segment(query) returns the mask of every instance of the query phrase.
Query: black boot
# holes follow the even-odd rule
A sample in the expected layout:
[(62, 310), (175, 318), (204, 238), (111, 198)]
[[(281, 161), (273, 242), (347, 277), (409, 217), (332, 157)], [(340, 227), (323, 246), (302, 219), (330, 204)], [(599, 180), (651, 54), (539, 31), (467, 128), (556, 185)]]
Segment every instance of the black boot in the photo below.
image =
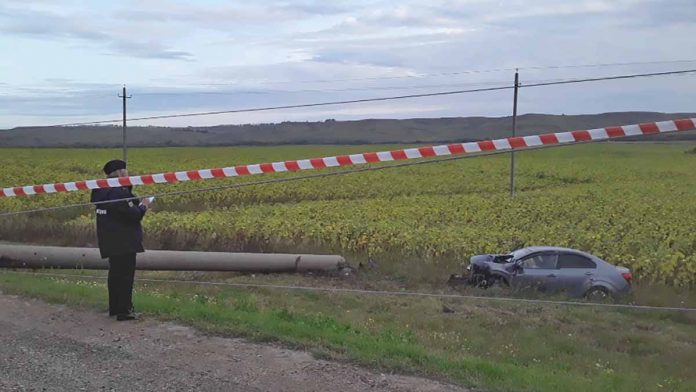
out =
[(120, 314), (116, 315), (116, 320), (119, 321), (123, 321), (136, 320), (136, 317), (134, 313), (123, 313), (125, 314)]

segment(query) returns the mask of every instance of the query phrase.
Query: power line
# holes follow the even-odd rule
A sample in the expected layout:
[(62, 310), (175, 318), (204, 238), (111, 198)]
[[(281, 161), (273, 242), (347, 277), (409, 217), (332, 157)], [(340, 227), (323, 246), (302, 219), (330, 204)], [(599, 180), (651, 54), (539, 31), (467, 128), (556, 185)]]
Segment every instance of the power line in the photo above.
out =
[[(329, 89), (309, 89), (275, 90), (268, 89), (260, 90), (239, 90), (199, 91), (139, 91), (136, 93), (139, 97), (146, 96), (199, 96), (203, 95), (220, 96), (232, 96), (244, 94), (260, 95), (283, 94), (306, 93), (328, 93), (341, 92), (364, 91), (384, 91), (407, 90), (416, 90), (430, 88), (436, 88), (464, 86), (497, 86), (506, 84), (509, 81), (502, 81), (487, 81), (463, 83), (432, 84), (424, 85), (414, 85), (367, 87), (341, 88)], [(530, 80), (527, 82), (542, 82), (561, 81), (565, 79), (556, 78), (554, 79), (544, 79)], [(72, 93), (69, 98), (80, 98)]]
[[(426, 97), (449, 95), (479, 92), (506, 90), (512, 88), (508, 86), (501, 86), (499, 87), (484, 88), (431, 93), (415, 94), (376, 98), (368, 98), (351, 100), (335, 101), (305, 104), (285, 105), (265, 107), (202, 112), (138, 117), (128, 119), (131, 121), (137, 121), (161, 119), (202, 116), (226, 114), (253, 112), (315, 107), (334, 105), (339, 105), (381, 101), (398, 100), (402, 99)], [(77, 126), (82, 125), (114, 123), (122, 120), (104, 120), (100, 121), (72, 123), (43, 126), (44, 127)]]
[[(588, 64), (554, 65), (525, 66), (510, 68), (497, 68), (438, 73), (429, 73), (399, 76), (389, 76), (358, 78), (332, 79), (326, 79), (291, 81), (257, 81), (253, 83), (256, 85), (262, 84), (325, 83), (356, 81), (384, 80), (405, 79), (421, 79), (431, 77), (438, 77), (513, 71), (518, 70), (570, 69), (612, 67), (621, 66), (696, 63), (696, 59), (685, 59), (681, 60), (665, 60), (655, 61), (633, 62), (600, 63)], [(378, 87), (380, 88), (331, 89), (284, 90), (271, 90), (270, 92), (296, 93), (307, 92), (330, 92), (334, 91), (338, 92), (347, 91), (404, 89), (410, 87)], [(199, 92), (195, 94), (223, 95), (241, 93), (264, 93), (251, 90), (232, 93), (219, 92)], [(242, 83), (203, 83), (199, 84), (191, 84), (197, 86), (232, 86), (239, 85)], [(112, 97), (112, 94), (102, 93), (94, 93), (90, 95), (102, 98)], [(171, 93), (163, 92), (161, 93), (153, 92), (151, 93), (138, 93), (138, 95), (168, 95)], [(72, 91), (73, 95), (79, 94), (80, 96), (84, 96), (84, 94)], [(458, 85), (479, 84), (479, 83), (472, 82)], [(446, 85), (435, 85), (433, 87), (448, 86)]]
[[(397, 100), (472, 93), (497, 91), (514, 89), (514, 85), (483, 88), (427, 93), (371, 98), (314, 103), (287, 105), (242, 109), (237, 109), (189, 113), (148, 116), (131, 118), (128, 120), (133, 121), (153, 120), (174, 118), (193, 117), (226, 114), (242, 113), (290, 109), (305, 108), (338, 105)], [(615, 80), (686, 74), (696, 72), (696, 69), (683, 70), (609, 76), (592, 78), (572, 79), (556, 81), (527, 84), (521, 84), (520, 88), (536, 87), (601, 81), (608, 80)], [(116, 120), (106, 120), (87, 122), (68, 123), (35, 127), (49, 127), (72, 126), (114, 123), (122, 120), (118, 119)]]
[[(501, 72), (507, 72), (517, 70), (570, 69), (611, 67), (641, 65), (676, 64), (696, 63), (696, 59), (682, 59), (680, 60), (664, 60), (633, 62), (597, 63), (581, 64), (521, 66), (506, 68), (477, 69), (451, 72), (435, 73), (425, 73), (409, 75), (395, 76), (382, 76), (359, 78), (329, 79), (302, 80), (294, 81), (287, 80), (269, 81), (262, 80), (252, 82), (256, 85), (263, 84), (324, 83), (379, 80), (410, 79), (421, 79), (431, 77), (438, 77)], [(197, 84), (192, 84), (189, 86), (233, 86), (243, 84), (241, 83), (201, 83)], [(106, 93), (98, 93), (98, 98), (109, 98), (113, 95)], [(302, 92), (302, 90), (289, 90), (294, 91)], [(114, 86), (120, 86), (120, 84), (114, 84)]]
[[(633, 62), (598, 63), (567, 65), (550, 65), (524, 66), (505, 68), (499, 68), (472, 70), (466, 70), (453, 72), (435, 73), (431, 73), (397, 76), (386, 76), (359, 78), (331, 79), (322, 79), (295, 81), (260, 81), (254, 83), (256, 84), (281, 84), (304, 83), (327, 83), (342, 82), (363, 81), (382, 80), (405, 79), (417, 79), (422, 78), (451, 76), (486, 73), (505, 72), (520, 70), (566, 69), (615, 67), (620, 66), (647, 65), (670, 64), (691, 63), (695, 63), (696, 59), (683, 59), (681, 60), (661, 60), (655, 61)], [(198, 85), (213, 86), (228, 86), (237, 85), (240, 83), (206, 83)]]
[[(267, 90), (229, 91), (181, 91), (139, 92), (138, 96), (170, 96), (193, 95), (220, 95), (224, 96), (228, 95), (249, 94), (269, 94), (292, 93), (306, 93), (310, 92), (315, 93), (347, 92), (356, 91), (382, 91), (405, 90), (415, 90), (427, 88), (436, 88), (462, 86), (495, 86), (504, 85), (510, 81), (483, 81), (479, 82), (438, 84), (399, 86), (360, 87), (350, 88), (322, 89), (307, 89), (285, 90)], [(544, 79), (528, 80), (528, 83), (535, 83), (561, 81), (566, 79), (555, 78), (553, 79)]]
[(672, 71), (640, 74), (622, 75), (603, 77), (565, 80), (549, 82), (542, 82), (530, 84), (520, 84), (520, 87), (536, 87), (558, 85), (570, 84), (599, 81), (618, 80), (645, 77), (649, 77), (673, 75), (692, 73), (696, 72), (696, 69), (690, 69), (692, 70)]
[[(314, 92), (318, 93), (331, 92), (370, 91), (410, 90), (429, 88), (449, 87), (458, 86), (473, 86), (500, 85), (508, 82), (506, 81), (481, 81), (483, 82), (455, 83), (428, 85), (398, 86), (362, 87), (348, 88), (324, 89), (305, 89), (283, 90), (271, 90), (267, 89), (263, 90), (231, 91), (173, 91), (151, 92), (139, 92), (138, 96), (147, 95), (157, 96), (182, 95), (226, 95), (249, 94), (266, 94), (289, 93), (301, 93)], [(557, 81), (562, 79), (553, 79)]]
[[(506, 68), (497, 68), (436, 73), (426, 73), (410, 75), (396, 76), (386, 76), (359, 78), (329, 79), (306, 80), (292, 81), (287, 80), (283, 81), (255, 81), (254, 84), (281, 84), (304, 83), (327, 83), (351, 81), (389, 80), (398, 79), (419, 79), (431, 77), (449, 76), (501, 72), (507, 72), (517, 70), (569, 69), (610, 67), (621, 66), (644, 65), (672, 64), (689, 63), (696, 63), (696, 59), (683, 59), (681, 60), (661, 60), (655, 61), (633, 62), (600, 63), (586, 64), (554, 65), (525, 66)], [(341, 89), (311, 90), (272, 90), (272, 92), (287, 92), (340, 91), (352, 91), (352, 89), (347, 90)], [(239, 85), (242, 83), (202, 83), (191, 85), (206, 86), (232, 86)], [(99, 97), (109, 98), (113, 95), (104, 93), (94, 93)], [(137, 93), (140, 95), (146, 94), (151, 95), (168, 94), (166, 93)], [(73, 95), (79, 93), (72, 91)], [(255, 92), (250, 89), (249, 93)], [(209, 94), (216, 94), (214, 91)], [(79, 95), (85, 95), (80, 92)]]
[[(317, 93), (350, 92), (353, 91), (383, 91), (406, 90), (416, 90), (428, 88), (437, 88), (462, 86), (490, 86), (503, 85), (509, 81), (483, 81), (479, 82), (415, 85), (364, 87), (345, 88), (280, 90), (274, 89), (244, 90), (194, 91), (139, 91), (136, 93), (139, 97), (146, 96), (195, 96), (200, 95), (223, 96), (231, 96), (243, 94), (270, 95), (270, 94)], [(66, 96), (55, 95), (56, 98), (74, 98), (95, 97), (99, 98), (106, 97), (113, 97), (113, 94), (77, 94), (73, 92)], [(527, 82), (541, 82), (560, 81), (564, 79), (556, 78), (554, 79), (547, 79), (531, 80)], [(4, 96), (1, 92), (0, 96)]]
[[(566, 69), (591, 68), (623, 66), (668, 64), (695, 63), (696, 59), (686, 59), (682, 60), (670, 60), (634, 62), (600, 63), (591, 64), (526, 66), (511, 68), (498, 68), (439, 73), (430, 73), (400, 76), (390, 76), (361, 78), (329, 79), (290, 81), (255, 81), (256, 85), (262, 84), (325, 83), (351, 81), (387, 80), (402, 79), (421, 79), (425, 78), (487, 73), (521, 70)], [(283, 93), (324, 92), (334, 92), (359, 91), (410, 89), (409, 85), (394, 87), (377, 87), (334, 89), (312, 89), (256, 91), (252, 90), (233, 92), (190, 92), (181, 94), (228, 95), (243, 93), (250, 94)], [(232, 86), (238, 85), (242, 83), (203, 83), (196, 86)], [(173, 95), (178, 93), (164, 92), (139, 92), (138, 95)], [(470, 83), (459, 83), (455, 85), (479, 85), (491, 83), (505, 83), (503, 82), (472, 82)], [(100, 98), (107, 98), (113, 95), (105, 93), (92, 93), (88, 95)], [(452, 84), (441, 85), (415, 86), (413, 88), (441, 87), (452, 86)], [(72, 91), (71, 96), (83, 96), (86, 94)]]
[(600, 63), (573, 65), (553, 65), (531, 66), (524, 66), (516, 68), (521, 70), (528, 69), (526, 70), (543, 69), (563, 69), (586, 68), (594, 68), (607, 67), (622, 66), (645, 65), (670, 64), (687, 63), (692, 63), (696, 62), (696, 59), (685, 59), (683, 60), (659, 60), (655, 61), (633, 62)]
[[(305, 291), (386, 296), (400, 296), (434, 298), (503, 302), (523, 303), (528, 304), (597, 307), (605, 308), (639, 310), (656, 311), (669, 311), (696, 312), (696, 308), (682, 307), (675, 307), (623, 304), (602, 303), (571, 301), (532, 299), (509, 297), (481, 296), (471, 295), (402, 291), (374, 290), (327, 287), (321, 287), (286, 285), (246, 283), (218, 282), (174, 279), (138, 278), (135, 281), (168, 284), (182, 284), (242, 288), (271, 289), (293, 291)], [(2, 271), (17, 274), (42, 276), (59, 278), (96, 279), (108, 279), (105, 276), (68, 274), (35, 272), (13, 271)]]

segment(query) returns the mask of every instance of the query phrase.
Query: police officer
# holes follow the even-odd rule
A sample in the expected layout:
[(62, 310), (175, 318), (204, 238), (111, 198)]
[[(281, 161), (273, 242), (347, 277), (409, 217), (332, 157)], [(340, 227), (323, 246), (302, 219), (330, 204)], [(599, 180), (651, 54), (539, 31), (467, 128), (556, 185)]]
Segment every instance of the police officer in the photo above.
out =
[[(103, 201), (133, 198), (132, 186), (100, 189), (93, 189), (91, 196), (91, 200), (96, 206), (97, 234), (101, 257), (109, 259), (108, 287), (109, 307), (109, 316), (115, 316), (118, 321), (131, 320), (135, 319), (132, 302), (132, 293), (136, 259), (136, 254), (144, 252), (142, 243), (143, 235), (141, 223), (150, 203), (147, 199), (140, 202), (136, 199), (110, 203), (99, 203)], [(125, 162), (121, 160), (111, 160), (102, 169), (109, 178), (123, 177), (128, 176)]]

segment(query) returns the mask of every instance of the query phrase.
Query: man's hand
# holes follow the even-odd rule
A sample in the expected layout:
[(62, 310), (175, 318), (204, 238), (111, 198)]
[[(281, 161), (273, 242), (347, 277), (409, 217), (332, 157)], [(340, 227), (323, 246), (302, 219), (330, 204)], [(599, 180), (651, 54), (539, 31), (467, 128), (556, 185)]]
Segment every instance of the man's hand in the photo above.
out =
[(149, 198), (143, 198), (140, 204), (146, 207), (148, 209), (151, 203), (151, 202)]

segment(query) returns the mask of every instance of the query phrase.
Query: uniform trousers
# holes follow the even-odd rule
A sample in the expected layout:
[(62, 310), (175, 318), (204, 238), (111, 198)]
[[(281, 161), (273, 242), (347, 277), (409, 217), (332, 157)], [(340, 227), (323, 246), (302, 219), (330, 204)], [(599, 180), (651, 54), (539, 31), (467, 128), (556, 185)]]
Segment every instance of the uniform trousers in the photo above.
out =
[(108, 287), (109, 305), (109, 315), (127, 314), (133, 312), (132, 294), (136, 261), (136, 253), (130, 253), (126, 254), (114, 255), (109, 257)]

